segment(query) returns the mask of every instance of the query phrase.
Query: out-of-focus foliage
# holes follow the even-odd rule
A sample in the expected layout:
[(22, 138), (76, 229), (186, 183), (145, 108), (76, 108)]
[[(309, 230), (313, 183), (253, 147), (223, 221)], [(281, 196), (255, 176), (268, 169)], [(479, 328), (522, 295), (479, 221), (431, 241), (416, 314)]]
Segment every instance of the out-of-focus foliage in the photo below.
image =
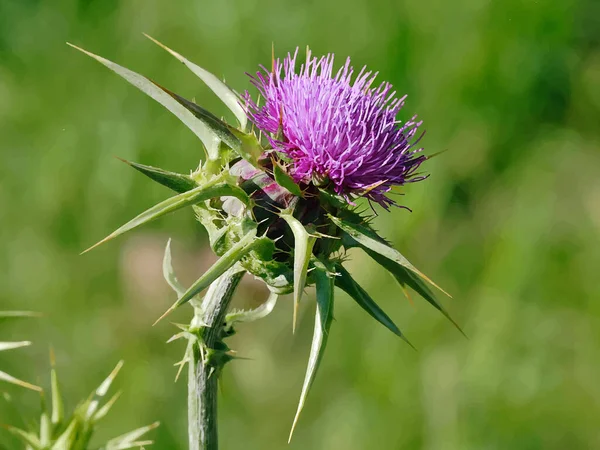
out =
[[(418, 354), (369, 319), (348, 297), (340, 293), (326, 357), (291, 448), (338, 449), (392, 448), (405, 449), (584, 449), (600, 447), (597, 420), (600, 415), (600, 288), (595, 275), (600, 265), (600, 4), (594, 0), (481, 2), (329, 0), (300, 2), (266, 0), (230, 1), (2, 0), (0, 8), (0, 309), (37, 310), (47, 317), (27, 327), (7, 322), (1, 338), (36, 343), (26, 353), (3, 352), (1, 369), (14, 374), (44, 374), (47, 341), (57, 346), (65, 398), (81, 398), (115, 359), (127, 359), (129, 368), (121, 380), (124, 393), (98, 433), (99, 441), (158, 419), (164, 424), (155, 432), (156, 448), (186, 448), (185, 383), (172, 383), (183, 343), (164, 344), (174, 329), (167, 323), (149, 326), (175, 298), (160, 275), (163, 246), (171, 235), (177, 271), (188, 285), (211, 263), (205, 236), (190, 214), (167, 217), (82, 257), (77, 253), (169, 193), (114, 159), (113, 155), (183, 173), (194, 167), (202, 153), (198, 139), (162, 108), (111, 73), (64, 45), (67, 40), (130, 67), (233, 121), (225, 107), (195, 76), (141, 35), (146, 31), (243, 91), (249, 84), (244, 72), (269, 64), (272, 41), (278, 55), (308, 43), (315, 54), (330, 52), (371, 67), (409, 96), (402, 118), (418, 113), (428, 132), (423, 142), (429, 153), (450, 150), (425, 165), (431, 179), (409, 187), (401, 201), (415, 212), (396, 209), (374, 223), (412, 261), (455, 295), (446, 305), (470, 338), (466, 341), (433, 307), (415, 298), (414, 308), (402, 298), (395, 281), (357, 251), (349, 268), (419, 349)], [(230, 345), (252, 361), (234, 361), (224, 373), (220, 413), (223, 448), (265, 449), (284, 447), (302, 382), (311, 334), (314, 300), (302, 302), (297, 335), (290, 335), (292, 299), (281, 298), (274, 313), (260, 322), (241, 326)], [(261, 286), (247, 279), (241, 286), (237, 307), (255, 306), (266, 298)], [(29, 392), (4, 386), (27, 413), (40, 407)], [(0, 436), (0, 448), (19, 448), (6, 432)], [(12, 412), (0, 406), (0, 423), (10, 422)], [(181, 310), (173, 320), (182, 322), (189, 311)], [(43, 386), (46, 380), (27, 379)]]
[[(131, 431), (111, 439), (100, 446), (92, 444), (97, 425), (110, 411), (120, 396), (119, 392), (109, 398), (105, 398), (115, 378), (124, 364), (121, 360), (107, 378), (84, 400), (80, 402), (72, 413), (65, 414), (65, 403), (63, 398), (57, 373), (53, 365), (50, 376), (50, 400), (42, 391), (41, 400), (41, 411), (36, 419), (23, 420), (23, 424), (16, 424), (4, 425), (7, 430), (20, 441), (27, 450), (85, 450), (96, 448), (103, 450), (122, 450), (134, 448), (141, 448), (145, 445), (150, 445), (154, 442), (148, 439), (142, 440), (149, 431), (157, 427), (158, 423), (151, 424)], [(12, 398), (5, 393), (5, 401), (16, 409), (16, 405), (11, 404)], [(51, 361), (54, 366), (54, 355), (51, 351)]]
[[(37, 391), (41, 391), (40, 387), (27, 382), (13, 376), (1, 370), (0, 371), (0, 381), (3, 382), (9, 383)], [(6, 320), (37, 316), (36, 312), (24, 311), (0, 311), (0, 324)], [(32, 341), (0, 341), (0, 352), (3, 351), (12, 350), (30, 346)]]

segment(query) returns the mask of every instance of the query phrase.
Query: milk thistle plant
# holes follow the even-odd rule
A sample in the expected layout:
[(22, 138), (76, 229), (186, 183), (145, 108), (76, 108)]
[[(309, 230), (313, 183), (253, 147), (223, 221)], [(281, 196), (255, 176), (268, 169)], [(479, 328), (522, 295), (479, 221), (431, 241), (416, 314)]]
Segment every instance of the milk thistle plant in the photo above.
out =
[[(143, 174), (174, 191), (174, 195), (135, 217), (96, 245), (109, 240), (171, 212), (190, 206), (208, 233), (210, 246), (220, 259), (189, 287), (181, 286), (172, 269), (169, 243), (166, 248), (163, 270), (167, 281), (177, 294), (177, 299), (161, 318), (187, 302), (193, 309), (193, 319), (171, 339), (186, 338), (189, 344), (180, 365), (188, 364), (189, 449), (217, 449), (217, 382), (224, 365), (234, 358), (224, 339), (233, 334), (236, 322), (256, 320), (270, 313), (281, 295), (293, 293), (293, 330), (296, 325), (298, 306), (306, 286), (316, 286), (316, 317), (309, 362), (290, 439), (323, 356), (333, 318), (335, 286), (345, 292), (372, 317), (402, 339), (407, 340), (392, 320), (343, 267), (348, 249), (360, 248), (394, 276), (402, 290), (412, 289), (448, 317), (429, 286), (438, 287), (373, 229), (374, 210), (357, 206), (360, 197), (387, 210), (398, 204), (390, 197), (392, 188), (426, 178), (416, 171), (427, 158), (418, 147), (420, 123), (415, 117), (404, 123), (396, 119), (406, 97), (398, 98), (390, 83), (375, 83), (376, 75), (364, 68), (356, 75), (349, 59), (335, 71), (333, 55), (314, 57), (308, 49), (302, 61), (297, 51), (281, 60), (273, 58), (270, 70), (264, 67), (249, 78), (260, 94), (237, 93), (209, 72), (151, 38), (198, 76), (227, 105), (238, 122), (229, 124), (201, 106), (144, 77), (99, 56), (79, 48), (167, 108), (199, 137), (206, 151), (206, 158), (189, 176), (133, 162), (125, 162)], [(263, 281), (271, 291), (268, 300), (256, 310), (228, 312), (229, 303), (239, 282), (246, 272)]]

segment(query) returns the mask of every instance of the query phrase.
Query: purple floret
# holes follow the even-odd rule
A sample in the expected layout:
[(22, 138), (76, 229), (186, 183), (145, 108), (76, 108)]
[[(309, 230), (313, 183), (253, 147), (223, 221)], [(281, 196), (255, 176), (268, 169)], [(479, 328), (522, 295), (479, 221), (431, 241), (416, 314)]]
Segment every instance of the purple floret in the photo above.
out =
[(267, 136), (273, 148), (289, 156), (294, 161), (290, 172), (296, 181), (304, 183), (330, 181), (336, 193), (350, 199), (349, 194), (365, 196), (387, 208), (395, 203), (385, 195), (392, 186), (422, 180), (424, 176), (415, 176), (415, 172), (426, 157), (418, 154), (422, 149), (414, 149), (420, 138), (414, 139), (421, 123), (415, 116), (403, 124), (396, 119), (406, 97), (397, 98), (391, 84), (385, 82), (376, 87), (372, 87), (377, 75), (363, 68), (352, 82), (354, 70), (350, 64), (350, 59), (333, 75), (334, 58), (331, 54), (319, 59), (308, 54), (305, 62), (296, 74), (297, 49), (293, 56), (289, 54), (282, 63), (277, 59), (271, 72), (264, 67), (251, 78), (262, 97), (260, 106), (246, 93), (246, 107), (250, 120)]

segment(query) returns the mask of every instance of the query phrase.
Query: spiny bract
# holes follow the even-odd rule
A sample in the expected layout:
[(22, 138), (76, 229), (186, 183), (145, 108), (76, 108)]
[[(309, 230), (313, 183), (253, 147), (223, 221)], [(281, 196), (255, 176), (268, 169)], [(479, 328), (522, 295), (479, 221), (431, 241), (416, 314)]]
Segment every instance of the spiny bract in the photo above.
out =
[[(393, 275), (404, 292), (409, 286), (449, 318), (427, 284), (435, 285), (373, 230), (369, 217), (357, 213), (354, 200), (362, 195), (387, 207), (393, 203), (386, 195), (392, 186), (420, 179), (414, 172), (426, 158), (413, 149), (415, 132), (420, 124), (413, 119), (400, 126), (395, 118), (405, 98), (395, 98), (389, 83), (372, 88), (375, 76), (363, 69), (352, 83), (352, 70), (349, 61), (333, 76), (333, 56), (317, 59), (307, 54), (307, 62), (295, 73), (296, 54), (288, 56), (284, 63), (273, 60), (273, 71), (264, 70), (252, 78), (262, 95), (263, 107), (248, 94), (239, 95), (216, 77), (153, 39), (204, 81), (235, 115), (238, 125), (228, 124), (207, 110), (138, 74), (79, 48), (160, 103), (176, 116), (202, 140), (207, 154), (206, 160), (190, 176), (131, 162), (127, 163), (155, 181), (172, 189), (176, 194), (139, 215), (104, 239), (101, 243), (173, 211), (190, 206), (208, 233), (211, 246), (220, 259), (187, 290), (178, 284), (170, 266), (170, 251), (165, 256), (165, 276), (178, 295), (178, 299), (166, 313), (189, 301), (201, 309), (201, 292), (229, 269), (245, 271), (263, 280), (272, 292), (267, 307), (258, 312), (250, 312), (248, 317), (262, 317), (271, 310), (278, 295), (293, 292), (294, 318), (305, 286), (316, 285), (316, 322), (308, 368), (294, 425), (303, 406), (323, 354), (333, 317), (334, 286), (341, 288), (370, 315), (398, 336), (406, 339), (389, 317), (342, 266), (346, 249), (359, 247)], [(249, 119), (260, 131), (258, 135), (248, 128)], [(232, 323), (243, 316), (232, 314)]]

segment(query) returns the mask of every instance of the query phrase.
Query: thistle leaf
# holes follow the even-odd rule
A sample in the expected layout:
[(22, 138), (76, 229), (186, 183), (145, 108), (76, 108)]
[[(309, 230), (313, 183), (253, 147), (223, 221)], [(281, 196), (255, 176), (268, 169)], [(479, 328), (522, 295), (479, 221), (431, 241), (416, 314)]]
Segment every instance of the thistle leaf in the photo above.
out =
[(284, 219), (290, 227), (294, 236), (294, 298), (293, 321), (293, 332), (295, 332), (298, 308), (306, 282), (308, 267), (312, 255), (312, 251), (317, 238), (308, 233), (304, 225), (290, 214), (281, 214), (280, 217)]
[(172, 172), (166, 171), (162, 169), (133, 162), (121, 158), (117, 158), (158, 183), (169, 188), (178, 193), (182, 193), (196, 188), (199, 185), (189, 176)]
[(417, 276), (411, 271), (389, 259), (383, 257), (379, 254), (370, 250), (366, 249), (366, 253), (378, 263), (392, 274), (401, 287), (409, 286), (420, 295), (428, 302), (437, 309), (466, 337), (465, 333), (449, 314), (442, 304), (437, 299), (429, 287)]
[(259, 166), (258, 160), (264, 151), (259, 141), (254, 134), (249, 134), (238, 130), (228, 125), (229, 131), (240, 141), (240, 147), (237, 149), (234, 148), (240, 156), (249, 162), (255, 167)]
[(227, 270), (230, 268), (251, 250), (257, 240), (255, 240), (256, 234), (256, 229), (253, 229), (248, 233), (237, 243), (233, 246), (222, 256), (172, 305), (154, 324), (154, 325), (169, 314), (178, 307), (192, 299), (196, 295), (207, 287)]
[(313, 383), (319, 366), (323, 356), (329, 334), (330, 327), (333, 319), (334, 297), (334, 280), (330, 278), (325, 268), (321, 264), (317, 264), (314, 273), (316, 284), (317, 305), (316, 310), (315, 326), (308, 365), (297, 410), (290, 433), (288, 443), (290, 442), (301, 412), (303, 408), (308, 394)]
[(122, 392), (120, 391), (115, 394), (94, 414), (92, 418), (93, 422), (96, 422), (100, 420), (104, 417), (109, 413), (113, 406), (122, 394)]
[(406, 338), (395, 324), (389, 317), (369, 295), (352, 277), (348, 271), (339, 263), (335, 268), (339, 275), (335, 279), (335, 284), (350, 296), (362, 308), (375, 319), (414, 348), (414, 347)]
[(0, 351), (4, 351), (29, 346), (32, 344), (30, 341), (21, 341), (19, 342), (0, 342)]
[(5, 426), (5, 428), (15, 436), (22, 440), (25, 444), (31, 447), (35, 450), (39, 450), (43, 449), (42, 445), (38, 437), (34, 433), (25, 431), (21, 429), (11, 426)]
[(105, 450), (120, 450), (129, 449), (135, 447), (139, 447), (143, 445), (150, 445), (154, 441), (137, 441), (140, 437), (159, 426), (159, 421), (154, 423), (137, 429), (112, 439), (106, 443)]
[(186, 109), (210, 129), (217, 137), (231, 148), (237, 151), (241, 148), (241, 144), (239, 140), (230, 130), (230, 127), (220, 119), (209, 111), (193, 102), (188, 100), (169, 90), (157, 84), (157, 86)]
[(66, 43), (70, 46), (93, 58), (123, 78), (131, 84), (155, 100), (166, 108), (187, 126), (203, 143), (210, 159), (218, 159), (218, 145), (215, 146), (214, 132), (204, 123), (200, 121), (184, 107), (176, 101), (162, 89), (153, 82), (142, 76), (113, 62), (87, 51), (72, 44)]
[(64, 404), (59, 385), (57, 373), (55, 368), (54, 357), (53, 352), (51, 352), (51, 385), (52, 407), (52, 411), (51, 420), (53, 425), (57, 425), (61, 423), (64, 419)]
[(251, 322), (265, 317), (271, 313), (276, 305), (279, 295), (271, 291), (266, 302), (254, 309), (246, 311), (233, 311), (227, 314), (225, 320), (226, 324), (232, 324), (238, 322)]
[(74, 418), (69, 424), (63, 433), (60, 435), (51, 448), (51, 450), (63, 450), (72, 448), (76, 441), (77, 436), (79, 429), (79, 422)]
[(170, 198), (150, 208), (122, 226), (105, 238), (81, 253), (83, 254), (106, 242), (135, 228), (177, 210), (212, 198), (226, 196), (235, 197), (248, 204), (248, 197), (242, 189), (225, 183), (219, 183), (214, 185), (204, 186), (199, 186), (191, 190)]
[(171, 247), (171, 239), (169, 239), (167, 243), (163, 260), (163, 275), (165, 279), (171, 288), (177, 293), (178, 297), (182, 296), (186, 290), (181, 284), (176, 277), (174, 271), (172, 264)]
[(42, 388), (14, 377), (2, 371), (0, 371), (0, 381), (3, 381), (11, 383), (23, 387), (40, 392), (42, 391)]
[(45, 403), (43, 393), (42, 395), (42, 411), (40, 419), (40, 432), (39, 434), (41, 447), (46, 449), (50, 445), (52, 438), (51, 436), (52, 432), (52, 426), (50, 417), (47, 411)]
[(113, 370), (109, 375), (99, 386), (95, 391), (90, 398), (89, 403), (84, 414), (84, 420), (87, 421), (91, 420), (95, 415), (98, 409), (101, 400), (105, 396), (114, 380), (123, 366), (124, 362), (125, 361), (121, 360), (117, 364)]
[(41, 314), (37, 312), (27, 311), (0, 311), (0, 319), (9, 318), (30, 317), (37, 317), (41, 316)]
[(146, 37), (167, 51), (187, 67), (205, 83), (233, 113), (239, 121), (242, 132), (247, 124), (247, 116), (243, 108), (240, 103), (238, 95), (222, 81), (217, 78), (216, 76), (188, 60), (178, 53), (148, 35), (144, 33)]
[(332, 221), (341, 229), (345, 232), (362, 247), (370, 250), (410, 270), (425, 280), (445, 294), (451, 297), (448, 293), (441, 288), (409, 262), (400, 252), (386, 244), (384, 240), (371, 230), (364, 226), (346, 221), (333, 216), (329, 215)]
[(281, 186), (287, 190), (292, 194), (299, 197), (303, 197), (302, 191), (299, 186), (295, 182), (291, 176), (286, 173), (277, 161), (273, 160), (273, 174), (276, 182)]

